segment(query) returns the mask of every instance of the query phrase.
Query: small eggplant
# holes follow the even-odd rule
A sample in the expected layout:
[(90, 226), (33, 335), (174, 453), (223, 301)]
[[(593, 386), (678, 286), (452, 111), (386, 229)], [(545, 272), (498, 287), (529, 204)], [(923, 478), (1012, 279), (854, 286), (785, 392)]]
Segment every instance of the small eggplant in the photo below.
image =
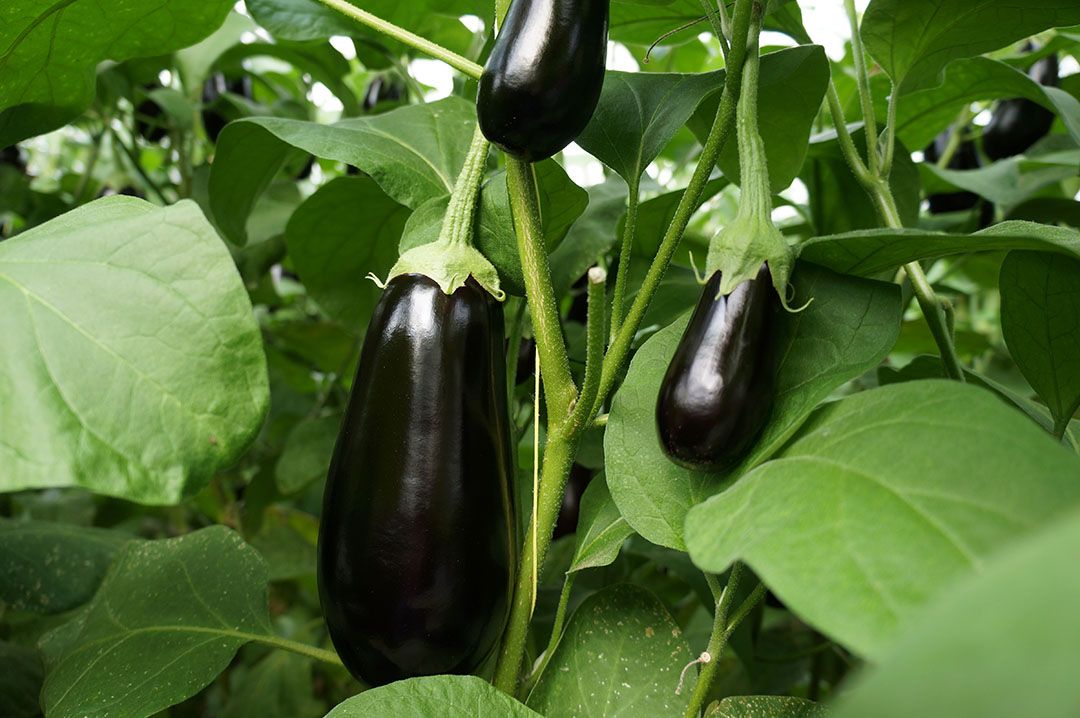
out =
[(718, 296), (722, 274), (714, 272), (705, 287), (663, 380), (657, 401), (656, 418), (661, 445), (670, 459), (687, 468), (704, 471), (728, 469), (743, 458), (761, 432), (768, 417), (775, 397), (775, 365), (773, 331), (780, 301), (773, 288), (767, 265), (763, 265), (756, 277), (739, 285), (728, 296)]

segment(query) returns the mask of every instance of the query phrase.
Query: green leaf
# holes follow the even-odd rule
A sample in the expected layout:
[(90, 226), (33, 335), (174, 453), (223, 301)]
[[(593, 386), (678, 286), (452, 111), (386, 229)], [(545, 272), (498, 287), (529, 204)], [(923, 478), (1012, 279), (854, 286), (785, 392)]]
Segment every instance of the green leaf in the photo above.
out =
[(723, 699), (714, 713), (709, 713), (708, 718), (824, 718), (827, 714), (824, 708), (813, 702), (799, 698), (784, 696), (736, 696)]
[(632, 187), (637, 186), (642, 174), (694, 112), (705, 96), (723, 88), (724, 73), (680, 74), (656, 73), (632, 73), (609, 71), (606, 75), (598, 106), (589, 124), (576, 140), (581, 147), (614, 170)]
[(550, 254), (552, 281), (556, 294), (561, 297), (568, 291), (576, 280), (581, 277), (614, 245), (618, 238), (615, 228), (619, 223), (619, 218), (626, 214), (627, 188), (623, 182), (613, 178), (588, 189), (588, 207), (570, 229), (564, 242)]
[(893, 269), (912, 261), (983, 251), (1019, 249), (1058, 253), (1080, 258), (1080, 232), (1070, 229), (1021, 221), (1008, 221), (969, 235), (961, 235), (913, 229), (895, 230), (891, 229), (867, 230), (814, 238), (803, 244), (800, 251), (801, 258), (830, 268), (838, 272), (869, 276)]
[(920, 165), (925, 190), (928, 195), (953, 191), (958, 189), (971, 191), (1007, 209), (1017, 205), (1031, 198), (1047, 187), (1075, 177), (1080, 160), (1080, 150), (1068, 150), (1061, 152), (1015, 157), (999, 161), (989, 166), (971, 170), (953, 170), (926, 163)]
[(267, 605), (267, 568), (263, 559), (234, 532), (217, 525), (177, 539), (130, 543), (123, 549), (87, 610), (71, 629), (60, 627), (64, 637), (57, 655), (46, 652), (48, 669), (41, 701), (50, 718), (81, 718), (89, 715), (148, 716), (196, 694), (228, 666), (238, 648), (248, 641), (271, 634)]
[(248, 297), (226, 248), (192, 201), (161, 208), (134, 198), (115, 196), (93, 202), (0, 244), (0, 365), (0, 456), (2, 492), (34, 487), (80, 486), (104, 494), (152, 504), (172, 504), (202, 488), (217, 469), (233, 464), (258, 431), (268, 404), (267, 374), (261, 340)]
[(318, 529), (318, 519), (300, 511), (278, 506), (267, 508), (260, 531), (248, 541), (266, 560), (269, 567), (269, 580), (282, 581), (314, 576), (316, 572), (316, 552)]
[(952, 580), (983, 567), (988, 554), (1080, 501), (1080, 460), (988, 391), (954, 382), (924, 381), (899, 384), (854, 395), (820, 410), (776, 459), (759, 467), (729, 490), (690, 511), (686, 524), (687, 543), (694, 562), (708, 572), (723, 572), (734, 560), (744, 559), (783, 602), (805, 621), (862, 656), (879, 660), (924, 604)]
[(574, 612), (555, 651), (527, 701), (530, 706), (549, 718), (568, 716), (604, 717), (625, 715), (658, 716), (680, 715), (686, 710), (695, 682), (693, 672), (689, 671), (681, 694), (676, 694), (682, 670), (694, 657), (681, 631), (664, 606), (654, 595), (642, 588), (627, 584), (616, 584), (591, 595)]
[[(636, 256), (640, 256), (649, 261), (655, 257), (667, 229), (685, 192), (684, 188), (650, 198), (639, 205), (633, 252)], [(708, 181), (701, 195), (697, 209), (707, 201), (718, 194), (731, 184), (726, 177), (718, 177)], [(704, 240), (704, 246), (698, 254), (698, 260), (703, 262), (707, 251), (708, 240)], [(618, 222), (620, 236), (626, 220), (625, 216)], [(688, 237), (684, 236), (683, 242), (687, 244)]]
[(368, 690), (338, 705), (324, 718), (371, 718), (375, 716), (392, 716), (396, 718), (430, 718), (435, 715), (450, 718), (475, 718), (479, 716), (498, 716), (508, 718), (541, 718), (538, 714), (495, 688), (484, 680), (473, 676), (442, 675), (409, 679)]
[(365, 332), (368, 319), (382, 293), (376, 284), (365, 279), (368, 273), (384, 279), (398, 257), (398, 242), (409, 216), (409, 210), (388, 197), (370, 177), (361, 176), (336, 178), (323, 186), (296, 209), (288, 222), (284, 239), (296, 271), (311, 296), (327, 314), (360, 335)]
[(234, 3), (229, 0), (164, 0), (156, 3), (119, 3), (41, 2), (25, 3), (7, 2), (0, 12), (0, 127), (0, 147), (56, 129), (78, 116), (94, 100), (96, 67), (104, 61), (120, 62), (133, 58), (163, 55), (198, 42), (220, 26)]
[(134, 537), (120, 532), (47, 521), (17, 521), (0, 519), (0, 602), (15, 610), (44, 614), (60, 613), (82, 605), (92, 597), (117, 551)]
[(294, 147), (322, 158), (337, 161), (358, 167), (372, 178), (391, 199), (414, 210), (430, 199), (447, 195), (452, 191), (475, 127), (475, 110), (469, 102), (455, 96), (438, 102), (403, 107), (384, 114), (343, 120), (333, 125), (271, 117), (247, 118), (229, 124), (220, 136), (210, 178), (211, 207), (216, 224), (227, 238), (239, 244), (246, 242), (245, 223), (251, 208)]
[(294, 494), (315, 481), (326, 476), (342, 419), (340, 413), (299, 422), (288, 435), (275, 468), (275, 478), (278, 489), (283, 495)]
[(1000, 278), (1002, 331), (1010, 353), (1027, 380), (1046, 403), (1054, 417), (1056, 433), (1061, 435), (1080, 406), (1080, 281), (1080, 260), (1043, 253), (1021, 251), (1009, 253), (1002, 266)]
[(942, 85), (907, 95), (898, 105), (897, 130), (899, 138), (910, 147), (923, 148), (954, 123), (961, 107), (977, 101), (1023, 97), (1057, 113), (1062, 119), (1074, 139), (1080, 142), (1080, 100), (1059, 88), (1043, 86), (1023, 72), (1006, 63), (981, 56), (952, 62), (946, 69)]
[(248, 17), (234, 10), (225, 19), (224, 24), (208, 37), (199, 43), (176, 53), (176, 60), (183, 86), (188, 92), (189, 96), (198, 97), (214, 63), (227, 51), (232, 47), (240, 44), (245, 33), (254, 32), (256, 28), (255, 23)]
[(43, 678), (43, 668), (40, 654), (36, 649), (0, 641), (0, 714), (8, 718), (38, 718), (42, 715), (38, 700)]
[(1023, 4), (1010, 0), (872, 0), (863, 17), (861, 31), (867, 49), (893, 80), (900, 92), (906, 93), (940, 84), (941, 72), (950, 61), (982, 54), (1001, 48), (1053, 27), (1064, 27), (1080, 23), (1080, 8), (1074, 0), (1026, 0)]
[(323, 714), (324, 706), (314, 698), (311, 665), (310, 659), (283, 651), (274, 651), (253, 666), (244, 666), (233, 672), (228, 699), (221, 713), (222, 718), (317, 718)]
[(683, 523), (690, 507), (714, 494), (727, 479), (737, 477), (776, 452), (832, 390), (878, 365), (891, 349), (897, 337), (900, 321), (899, 291), (894, 285), (841, 276), (807, 264), (800, 264), (794, 276), (795, 307), (814, 299), (800, 314), (782, 313), (775, 351), (780, 358), (777, 373), (777, 390), (771, 416), (759, 440), (741, 466), (726, 476), (689, 471), (671, 462), (661, 450), (655, 427), (655, 406), (659, 387), (688, 320), (682, 319), (649, 339), (633, 358), (627, 377), (613, 402), (605, 437), (606, 480), (614, 500), (631, 527), (651, 542), (684, 551)]
[(621, 515), (612, 499), (605, 480), (600, 476), (589, 484), (581, 498), (576, 536), (577, 543), (573, 560), (570, 568), (570, 572), (609, 565), (616, 559), (625, 540), (633, 534), (633, 530)]
[(961, 715), (983, 718), (1014, 718), (1022, 715), (1043, 718), (1071, 718), (1080, 704), (1080, 685), (1074, 679), (1080, 656), (1076, 607), (1080, 602), (1080, 572), (1073, 570), (1080, 541), (1080, 516), (1074, 513), (995, 557), (982, 574), (965, 578), (916, 618), (876, 668), (865, 672), (851, 683), (829, 714), (832, 718), (911, 718), (954, 718)]
[[(765, 146), (771, 187), (775, 193), (789, 186), (801, 170), (807, 154), (809, 140), (814, 121), (818, 116), (829, 80), (829, 63), (822, 46), (804, 45), (763, 55), (760, 63), (758, 128)], [(720, 102), (720, 95), (716, 94), (700, 104), (689, 126), (702, 142), (707, 136)], [(725, 176), (737, 182), (741, 176), (737, 143), (732, 135), (718, 163)]]

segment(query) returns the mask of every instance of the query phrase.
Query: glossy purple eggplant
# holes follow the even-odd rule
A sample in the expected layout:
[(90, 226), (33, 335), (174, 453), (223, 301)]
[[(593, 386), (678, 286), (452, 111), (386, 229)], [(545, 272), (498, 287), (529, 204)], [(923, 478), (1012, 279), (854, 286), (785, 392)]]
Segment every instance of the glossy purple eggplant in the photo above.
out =
[(512, 474), (505, 376), (504, 327), (501, 305), (472, 280), (449, 296), (427, 276), (406, 273), (390, 280), (371, 318), (325, 489), (318, 549), (319, 590), (331, 639), (348, 670), (374, 686), (413, 676), (473, 672), (494, 648), (506, 621), (514, 559), (510, 478)]
[(775, 396), (775, 366), (773, 330), (780, 302), (773, 288), (767, 266), (763, 265), (756, 277), (739, 285), (727, 296), (717, 296), (721, 280), (720, 272), (714, 273), (706, 285), (663, 380), (656, 405), (656, 420), (661, 444), (666, 454), (678, 464), (695, 470), (714, 471), (729, 468), (743, 458), (761, 432), (770, 413)]
[[(990, 121), (983, 132), (982, 140), (983, 150), (990, 159), (995, 161), (1024, 153), (1050, 132), (1056, 116), (1054, 112), (1026, 98), (1016, 98), (1000, 102), (994, 110)], [(1029, 72), (1029, 76), (1041, 85), (1055, 87), (1059, 84), (1059, 63), (1057, 55), (1053, 54), (1036, 62)]]

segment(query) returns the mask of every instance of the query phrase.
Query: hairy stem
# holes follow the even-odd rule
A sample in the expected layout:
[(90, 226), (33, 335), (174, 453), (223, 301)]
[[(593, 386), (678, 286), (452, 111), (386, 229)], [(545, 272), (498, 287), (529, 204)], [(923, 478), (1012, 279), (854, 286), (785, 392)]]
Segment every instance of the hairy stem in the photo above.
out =
[(622, 239), (615, 285), (612, 303), (611, 324), (611, 332), (612, 340), (617, 335), (623, 319), (624, 311), (623, 307), (630, 266), (637, 221), (640, 196), (640, 189), (639, 182), (633, 182), (628, 188), (628, 196), (626, 220)]
[(474, 226), (481, 185), (483, 180), (490, 145), (477, 125), (464, 164), (455, 184), (440, 232), (439, 241), (472, 246)]
[(726, 586), (717, 594), (718, 585), (714, 577), (709, 583), (714, 595), (715, 604), (713, 628), (705, 654), (702, 658), (704, 666), (700, 674), (685, 715), (689, 718), (697, 718), (707, 698), (718, 668), (718, 664), (729, 634), (728, 614), (738, 588), (743, 568), (742, 563), (736, 562), (731, 569)]
[(858, 89), (863, 113), (867, 139), (867, 152), (871, 173), (877, 175), (880, 171), (882, 166), (877, 144), (877, 128), (865, 51), (862, 42), (858, 19), (854, 0), (845, 0), (845, 6), (851, 30), (852, 42), (852, 52), (854, 59)]

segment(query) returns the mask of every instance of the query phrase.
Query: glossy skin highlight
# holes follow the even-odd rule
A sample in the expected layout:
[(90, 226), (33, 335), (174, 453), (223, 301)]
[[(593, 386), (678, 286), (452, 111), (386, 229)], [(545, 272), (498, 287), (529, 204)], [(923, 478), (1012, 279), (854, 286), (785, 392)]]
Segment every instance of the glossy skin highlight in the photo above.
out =
[(481, 129), (488, 140), (517, 159), (533, 162), (545, 159), (560, 151), (577, 137), (590, 121), (599, 99), (603, 83), (607, 44), (608, 0), (513, 0), (481, 77), (477, 103), (478, 118)]
[(768, 268), (764, 264), (755, 279), (740, 284), (731, 294), (717, 298), (721, 277), (719, 272), (714, 273), (706, 285), (665, 375), (657, 400), (656, 419), (661, 444), (668, 457), (682, 466), (696, 470), (713, 471), (729, 468), (742, 459), (760, 434), (769, 415), (775, 396), (775, 363), (772, 333), (780, 301), (773, 290)]
[(505, 624), (514, 562), (510, 497), (511, 461), (506, 389), (502, 306), (472, 281), (448, 296), (432, 279), (410, 273), (390, 280), (373, 314), (326, 484), (318, 550), (318, 578), (323, 609), (334, 646), (348, 669), (362, 681), (376, 686), (412, 676), (473, 672), (492, 651)]

